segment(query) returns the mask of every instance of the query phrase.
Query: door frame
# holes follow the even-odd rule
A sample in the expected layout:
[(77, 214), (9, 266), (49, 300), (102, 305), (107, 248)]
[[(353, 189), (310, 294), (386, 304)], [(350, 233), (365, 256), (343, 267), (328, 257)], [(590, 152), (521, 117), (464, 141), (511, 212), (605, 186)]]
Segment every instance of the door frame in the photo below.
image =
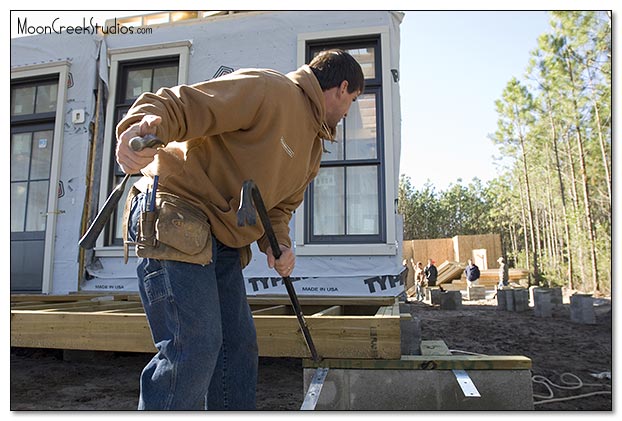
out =
[(60, 176), (64, 131), (64, 118), (66, 105), (67, 85), (70, 63), (66, 60), (47, 63), (15, 67), (11, 67), (11, 81), (33, 77), (58, 75), (57, 103), (54, 124), (54, 129), (49, 188), (47, 206), (47, 219), (45, 237), (43, 271), (41, 293), (46, 294), (52, 293), (53, 281), (54, 240), (56, 233), (56, 223), (58, 212), (58, 188)]

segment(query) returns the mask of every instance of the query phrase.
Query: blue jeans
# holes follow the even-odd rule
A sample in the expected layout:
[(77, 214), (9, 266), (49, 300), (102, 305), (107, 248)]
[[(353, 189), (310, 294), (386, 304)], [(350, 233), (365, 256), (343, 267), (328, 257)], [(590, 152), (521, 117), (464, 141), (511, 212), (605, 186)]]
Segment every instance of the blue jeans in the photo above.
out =
[[(174, 261), (147, 259), (140, 259), (137, 269), (140, 295), (158, 353), (143, 369), (140, 380), (139, 410), (253, 410), (256, 406), (256, 389), (258, 362), (258, 352), (254, 322), (247, 300), (238, 250), (224, 245), (213, 238), (213, 262), (206, 266)], [(138, 195), (134, 201), (129, 228), (130, 239), (135, 239), (140, 208), (139, 203), (144, 200), (144, 195)]]

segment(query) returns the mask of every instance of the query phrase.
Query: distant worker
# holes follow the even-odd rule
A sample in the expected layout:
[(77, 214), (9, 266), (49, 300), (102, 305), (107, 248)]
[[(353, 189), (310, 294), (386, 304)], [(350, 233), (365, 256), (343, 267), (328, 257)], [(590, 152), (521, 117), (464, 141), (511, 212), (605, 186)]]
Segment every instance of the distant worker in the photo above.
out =
[(428, 287), (429, 286), (435, 286), (437, 281), (438, 272), (436, 267), (434, 264), (434, 260), (430, 259), (428, 259), (426, 267), (425, 266), (424, 271)]
[(423, 289), (426, 284), (426, 278), (423, 267), (422, 262), (418, 261), (415, 267), (415, 272), (416, 300), (419, 301), (423, 301), (424, 297), (423, 293)]
[(468, 259), (467, 266), (464, 271), (467, 280), (467, 284), (469, 288), (478, 280), (480, 276), (480, 272), (478, 266), (473, 263), (471, 259)]
[(501, 288), (509, 285), (509, 271), (508, 266), (505, 262), (503, 257), (499, 257), (497, 261), (499, 264), (499, 279), (498, 288)]

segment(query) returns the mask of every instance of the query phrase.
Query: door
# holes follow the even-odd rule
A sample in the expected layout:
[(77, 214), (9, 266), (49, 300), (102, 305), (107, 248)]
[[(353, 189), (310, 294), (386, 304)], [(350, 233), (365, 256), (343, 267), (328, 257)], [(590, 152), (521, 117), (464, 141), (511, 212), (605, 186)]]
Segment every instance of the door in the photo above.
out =
[(11, 267), (11, 292), (41, 292), (42, 287), (45, 239), (47, 220), (47, 209), (50, 185), (50, 176), (54, 130), (52, 123), (14, 127), (11, 131), (10, 183), (11, 229), (10, 243)]
[(472, 260), (474, 264), (478, 266), (480, 270), (484, 270), (488, 269), (487, 262), (487, 250), (485, 249), (473, 249), (472, 252)]

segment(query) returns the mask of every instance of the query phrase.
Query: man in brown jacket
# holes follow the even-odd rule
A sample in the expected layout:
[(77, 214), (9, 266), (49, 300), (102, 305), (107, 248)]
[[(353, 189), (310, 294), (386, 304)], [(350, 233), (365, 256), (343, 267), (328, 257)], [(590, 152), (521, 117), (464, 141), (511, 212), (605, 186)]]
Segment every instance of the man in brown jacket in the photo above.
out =
[[(250, 259), (250, 244), (255, 241), (267, 256), (268, 265), (282, 276), (290, 276), (296, 263), (289, 234), (289, 222), (293, 212), (302, 202), (305, 189), (319, 171), (324, 140), (332, 140), (339, 121), (346, 116), (352, 103), (364, 90), (364, 77), (360, 66), (352, 56), (340, 50), (331, 50), (320, 54), (308, 65), (286, 75), (270, 70), (246, 69), (203, 83), (166, 88), (140, 96), (117, 127), (117, 162), (127, 174), (142, 172), (144, 176), (133, 188), (126, 207), (128, 218), (127, 243), (134, 244), (140, 258), (137, 270), (141, 297), (158, 352), (142, 371), (139, 409), (254, 409), (258, 354), (254, 324), (246, 298), (242, 268)], [(261, 224), (239, 229), (236, 218), (242, 182), (252, 178), (261, 192), (283, 255), (275, 262)], [(164, 148), (133, 151), (128, 145), (131, 137), (154, 134), (166, 144)]]

